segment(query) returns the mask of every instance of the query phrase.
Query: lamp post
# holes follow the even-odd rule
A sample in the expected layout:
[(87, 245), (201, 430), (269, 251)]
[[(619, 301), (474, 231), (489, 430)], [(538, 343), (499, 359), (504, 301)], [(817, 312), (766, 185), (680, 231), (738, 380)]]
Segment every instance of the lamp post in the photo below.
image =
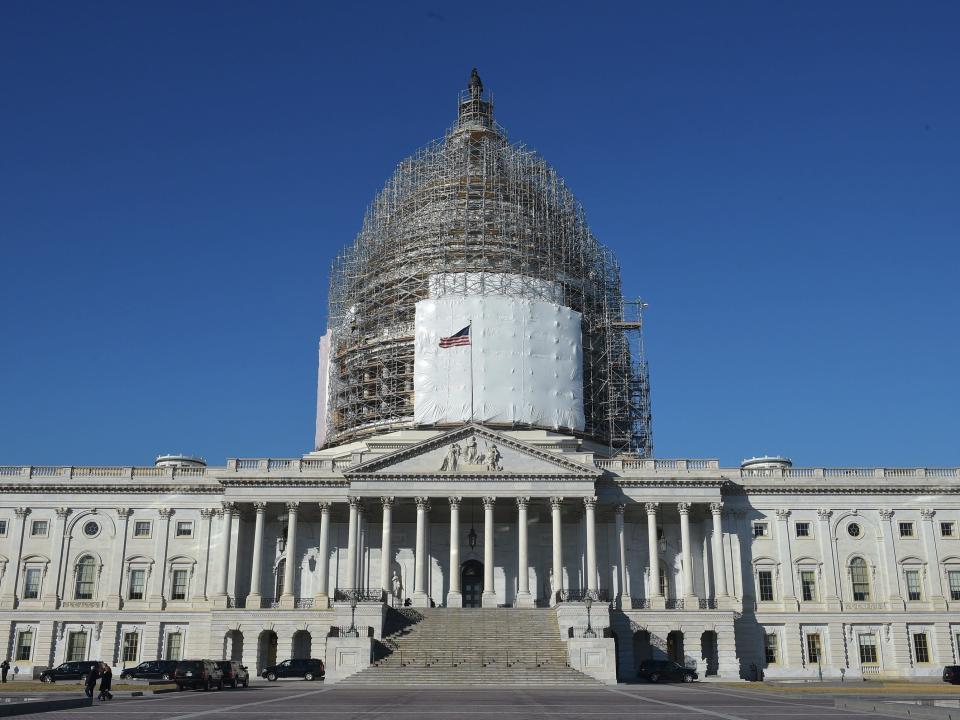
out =
[(355, 591), (351, 593), (350, 601), (351, 613), (351, 625), (346, 634), (347, 637), (359, 637), (358, 631), (355, 625), (355, 612), (357, 605), (357, 594)]
[(591, 616), (592, 598), (589, 594), (585, 597), (584, 602), (588, 615), (588, 623), (586, 631), (584, 633), (584, 638), (596, 638), (596, 634), (592, 627)]

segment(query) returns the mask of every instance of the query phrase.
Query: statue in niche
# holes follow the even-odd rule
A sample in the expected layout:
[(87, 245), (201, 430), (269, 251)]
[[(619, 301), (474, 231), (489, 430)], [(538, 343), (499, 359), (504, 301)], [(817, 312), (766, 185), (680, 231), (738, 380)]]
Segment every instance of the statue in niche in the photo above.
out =
[(395, 599), (399, 600), (402, 598), (402, 594), (403, 588), (402, 583), (395, 569), (392, 574), (392, 578), (391, 582), (392, 592)]
[(456, 471), (458, 468), (459, 457), (461, 453), (461, 449), (458, 443), (453, 443), (448, 449), (440, 468), (440, 471)]

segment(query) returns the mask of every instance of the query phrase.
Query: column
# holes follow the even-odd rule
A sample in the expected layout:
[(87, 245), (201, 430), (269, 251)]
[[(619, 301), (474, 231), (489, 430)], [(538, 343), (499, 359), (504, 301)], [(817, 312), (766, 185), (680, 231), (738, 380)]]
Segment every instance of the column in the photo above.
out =
[(529, 497), (516, 497), (518, 512), (518, 590), (516, 600), (516, 607), (533, 608), (535, 603), (529, 588), (528, 536), (528, 511)]
[(118, 534), (114, 541), (111, 556), (109, 577), (110, 576), (112, 585), (116, 590), (116, 594), (105, 592), (105, 609), (117, 610), (122, 607), (123, 601), (124, 559), (126, 555), (126, 544), (129, 537), (129, 519), (132, 512), (130, 508), (123, 507), (115, 509), (118, 521)]
[[(56, 521), (51, 533), (51, 548), (50, 555), (52, 562), (50, 579), (43, 587), (41, 600), (43, 609), (57, 609), (61, 584), (65, 584), (63, 577), (63, 553), (65, 541), (65, 530), (66, 520), (71, 512), (70, 508), (60, 507), (56, 509)], [(66, 587), (64, 587), (63, 596), (67, 595)]]
[(645, 509), (647, 514), (648, 536), (648, 554), (649, 576), (648, 580), (649, 590), (648, 598), (650, 607), (664, 609), (666, 600), (661, 596), (659, 578), (660, 574), (657, 529), (657, 514), (659, 503), (653, 502), (646, 502)]
[(825, 604), (830, 611), (840, 611), (841, 607), (838, 587), (834, 548), (830, 522), (833, 514), (832, 510), (821, 508), (817, 510), (818, 520), (817, 536), (821, 554), (824, 564), (824, 575), (826, 579), (825, 585), (822, 589)]
[(462, 607), (462, 597), (460, 583), (460, 536), (459, 513), (462, 497), (449, 497), (450, 511), (450, 522), (449, 589), (446, 601), (447, 607)]
[(929, 593), (929, 600), (934, 610), (946, 611), (947, 607), (943, 584), (943, 575), (936, 540), (936, 536), (934, 524), (935, 510), (930, 508), (922, 508), (920, 512), (921, 516), (921, 535), (924, 548), (926, 567), (930, 569), (923, 572), (928, 580), (929, 587), (925, 591)]
[(415, 557), (414, 590), (412, 601), (414, 607), (429, 607), (429, 600), (425, 588), (426, 552), (426, 515), (429, 509), (429, 497), (416, 497), (416, 536)]
[(552, 528), (552, 590), (551, 605), (559, 603), (559, 594), (563, 589), (562, 530), (562, 519), (561, 514), (563, 497), (550, 497)]
[(267, 502), (254, 502), (255, 516), (254, 539), (253, 543), (250, 590), (247, 596), (245, 606), (249, 609), (260, 609), (262, 598), (262, 556), (264, 527)]
[(156, 532), (154, 556), (157, 560), (157, 567), (151, 567), (152, 583), (148, 604), (148, 610), (164, 609), (165, 601), (165, 584), (167, 572), (167, 560), (171, 519), (174, 513), (173, 508), (163, 507), (158, 510), (161, 528)]
[[(886, 580), (887, 600), (889, 604), (888, 609), (892, 611), (905, 610), (905, 605), (900, 587), (900, 574), (898, 570), (896, 552), (894, 544), (894, 511), (890, 509), (879, 509), (879, 515), (882, 521), (881, 525), (883, 536), (883, 569)], [(845, 570), (844, 576), (849, 579), (849, 570)], [(871, 582), (872, 590), (876, 594), (876, 586)], [(871, 601), (878, 599), (871, 597)]]
[(314, 605), (314, 609), (327, 609), (329, 605), (329, 539), (331, 503), (327, 502), (319, 502), (319, 508), (321, 513), (320, 536), (317, 556), (318, 560), (316, 591)]
[(627, 588), (627, 559), (625, 541), (625, 504), (617, 504), (615, 507), (615, 528), (619, 552), (619, 572), (617, 573), (618, 585), (618, 595), (621, 608), (629, 609), (631, 605), (629, 592)]
[(682, 502), (677, 504), (680, 516), (682, 563), (683, 596), (685, 608), (698, 609), (698, 600), (694, 594), (690, 532), (689, 521), (689, 513), (692, 503)]
[(382, 497), (382, 532), (380, 568), (380, 585), (384, 599), (389, 599), (392, 589), (391, 566), (392, 558), (391, 535), (393, 497)]
[(714, 592), (716, 598), (727, 598), (727, 594), (725, 559), (723, 549), (722, 510), (723, 502), (710, 503), (713, 526), (712, 551), (714, 574)]
[(199, 546), (198, 557), (198, 567), (199, 575), (195, 586), (194, 597), (198, 599), (210, 600), (213, 592), (209, 581), (211, 562), (210, 552), (213, 517), (217, 514), (214, 508), (202, 508), (200, 512), (201, 520), (198, 531)]
[(9, 609), (15, 608), (17, 591), (22, 555), (22, 550), (26, 518), (30, 512), (30, 508), (18, 507), (15, 510), (15, 523), (10, 537), (16, 548), (14, 555), (8, 561), (12, 564), (5, 574), (8, 576), (6, 583), (6, 589), (0, 599), (0, 608)]
[(482, 607), (496, 607), (498, 602), (494, 586), (494, 513), (495, 497), (483, 497), (484, 511), (484, 589), (481, 601)]
[(278, 600), (280, 609), (294, 609), (296, 604), (296, 590), (295, 586), (296, 576), (295, 570), (298, 564), (298, 558), (296, 545), (298, 512), (299, 502), (294, 501), (285, 503), (288, 512), (287, 537), (285, 548), (285, 558), (283, 588), (283, 593)]
[(346, 588), (347, 592), (355, 592), (357, 588), (357, 550), (360, 497), (352, 496), (348, 498), (349, 504), (348, 542), (347, 565), (347, 573)]
[(587, 576), (586, 580), (587, 584), (586, 590), (592, 594), (596, 600), (597, 585), (596, 544), (595, 521), (595, 509), (597, 501), (597, 497), (585, 497), (584, 500), (586, 523), (587, 565), (586, 570)]
[(220, 534), (221, 538), (219, 551), (220, 561), (215, 579), (215, 585), (212, 600), (213, 607), (224, 608), (228, 607), (228, 589), (229, 564), (233, 513), (236, 508), (234, 503), (224, 501), (222, 505), (223, 509), (223, 521)]
[(777, 522), (776, 536), (781, 567), (780, 577), (783, 583), (783, 605), (785, 611), (799, 611), (799, 603), (795, 593), (794, 569), (790, 545), (788, 521), (791, 511), (787, 509), (776, 509)]

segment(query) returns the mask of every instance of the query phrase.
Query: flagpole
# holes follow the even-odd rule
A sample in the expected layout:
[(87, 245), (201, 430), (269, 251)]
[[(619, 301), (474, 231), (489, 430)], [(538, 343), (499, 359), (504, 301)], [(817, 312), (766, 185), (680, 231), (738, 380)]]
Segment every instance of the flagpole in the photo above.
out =
[(470, 369), (471, 409), (470, 422), (473, 423), (474, 419), (474, 388), (473, 365), (473, 347), (472, 324), (472, 319), (470, 319), (468, 323), (468, 333), (470, 341), (469, 343), (470, 347)]

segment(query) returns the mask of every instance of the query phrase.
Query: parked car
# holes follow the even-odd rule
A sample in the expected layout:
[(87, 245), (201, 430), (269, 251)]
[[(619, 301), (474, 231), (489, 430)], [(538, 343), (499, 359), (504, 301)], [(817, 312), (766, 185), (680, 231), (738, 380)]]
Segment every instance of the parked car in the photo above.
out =
[(50, 669), (41, 673), (40, 678), (41, 682), (48, 683), (64, 680), (79, 680), (85, 678), (93, 667), (97, 666), (101, 662), (98, 660), (87, 660), (83, 661), (71, 661), (63, 663), (55, 668)]
[(160, 660), (158, 661), (146, 661), (141, 663), (137, 666), (123, 669), (120, 675), (120, 679), (152, 679), (169, 680), (173, 679), (175, 670), (180, 661), (172, 660)]
[(955, 684), (960, 684), (960, 665), (954, 665), (950, 666), (945, 666), (943, 672), (942, 678), (944, 682)]
[(224, 683), (224, 674), (218, 664), (210, 660), (183, 660), (178, 663), (174, 673), (174, 679), (180, 692), (188, 688), (208, 690), (215, 686), (222, 691)]
[(673, 681), (692, 682), (698, 678), (696, 671), (669, 660), (643, 660), (637, 676), (646, 679), (650, 682), (655, 683), (662, 681)]
[(262, 676), (270, 681), (275, 681), (279, 678), (290, 677), (299, 677), (306, 680), (323, 679), (325, 674), (324, 662), (319, 659), (290, 659), (276, 665), (265, 668), (262, 672)]
[(224, 683), (233, 688), (240, 686), (245, 688), (249, 686), (249, 675), (247, 667), (242, 665), (236, 661), (225, 660), (217, 662), (224, 675)]

